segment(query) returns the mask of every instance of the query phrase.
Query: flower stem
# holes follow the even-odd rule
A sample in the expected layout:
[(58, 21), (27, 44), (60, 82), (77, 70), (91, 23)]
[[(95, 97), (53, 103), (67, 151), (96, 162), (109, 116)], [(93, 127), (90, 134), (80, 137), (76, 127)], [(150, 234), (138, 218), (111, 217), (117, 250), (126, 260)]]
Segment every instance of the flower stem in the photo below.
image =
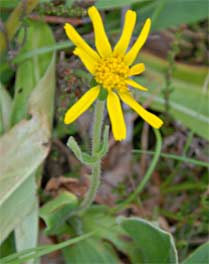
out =
[[(94, 200), (99, 186), (100, 185), (101, 165), (101, 159), (97, 159), (99, 160), (91, 167), (92, 171), (92, 174), (90, 180), (90, 185), (87, 193), (84, 199), (81, 204), (80, 209), (79, 211), (83, 213), (85, 211), (88, 209)], [(97, 100), (95, 107), (95, 111), (93, 124), (92, 147), (92, 157), (96, 154), (100, 147), (101, 143), (101, 136), (103, 120), (104, 112), (104, 107), (105, 101)]]

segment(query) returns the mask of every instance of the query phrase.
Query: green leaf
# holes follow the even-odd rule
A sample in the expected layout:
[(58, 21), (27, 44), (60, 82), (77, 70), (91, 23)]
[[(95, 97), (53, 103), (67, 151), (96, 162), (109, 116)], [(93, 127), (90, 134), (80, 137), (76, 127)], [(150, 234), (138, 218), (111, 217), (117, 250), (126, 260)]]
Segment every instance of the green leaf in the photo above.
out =
[(1, 0), (0, 3), (0, 8), (13, 8), (18, 4), (19, 0), (12, 0), (14, 1), (6, 0)]
[(66, 263), (71, 264), (79, 264), (83, 263), (88, 264), (114, 264), (118, 263), (118, 259), (115, 252), (113, 250), (110, 245), (110, 244), (103, 242), (101, 240), (94, 238), (90, 238), (73, 245), (75, 246), (68, 247), (63, 250)]
[(82, 217), (82, 224), (83, 232), (87, 232), (96, 231), (94, 238), (101, 241), (107, 241), (125, 255), (129, 257), (132, 263), (140, 263), (141, 258), (139, 252), (135, 252), (135, 246), (133, 241), (116, 221), (115, 217), (109, 214), (109, 208), (102, 206), (92, 206)]
[[(47, 74), (47, 69), (51, 62), (52, 58), (52, 53), (44, 53), (36, 56), (36, 54), (29, 59), (25, 59), (18, 67), (16, 75), (15, 86), (15, 94), (12, 108), (11, 119), (11, 126), (19, 121), (24, 117), (26, 117), (29, 109), (29, 98), (36, 85), (40, 85), (40, 81), (43, 82), (42, 77)], [(54, 43), (54, 40), (51, 29), (45, 23), (39, 22), (31, 21), (28, 29), (27, 36), (27, 40), (24, 46), (21, 51), (20, 55), (43, 47)], [(50, 96), (46, 93), (52, 89), (47, 89), (42, 86), (38, 92), (42, 93), (38, 96), (42, 99), (44, 96)], [(48, 81), (47, 86), (51, 87), (54, 83), (55, 77), (53, 76), (51, 80), (46, 80)], [(19, 39), (21, 39), (23, 31), (21, 31)], [(48, 105), (50, 108), (46, 111), (51, 112), (51, 106)], [(38, 109), (41, 104), (42, 103), (38, 103)], [(34, 42), (34, 35), (36, 40)], [(48, 102), (46, 99), (45, 102)], [(46, 83), (43, 84), (46, 85)], [(43, 94), (43, 96), (40, 95)]]
[(15, 245), (14, 232), (12, 232), (7, 238), (0, 246), (0, 258), (6, 257), (7, 256), (15, 252), (16, 248), (15, 250)]
[(186, 259), (181, 263), (183, 264), (208, 264), (209, 258), (209, 242), (208, 242), (204, 244), (199, 247)]
[(134, 217), (127, 219), (122, 217), (117, 219), (122, 227), (130, 236), (134, 240), (136, 249), (135, 252), (140, 251), (142, 259), (142, 263), (160, 263), (171, 264), (178, 263), (177, 253), (174, 242), (172, 237), (169, 233), (162, 230), (156, 226), (145, 220), (140, 218), (134, 218)]
[(63, 192), (57, 197), (44, 205), (40, 210), (40, 216), (43, 218), (47, 225), (46, 232), (47, 235), (58, 234), (60, 234), (67, 229), (67, 227), (64, 222), (61, 226), (59, 224), (64, 216), (69, 213), (75, 210), (78, 206), (78, 201), (76, 197), (72, 194), (68, 192)]
[(75, 0), (65, 0), (65, 3), (67, 7), (71, 7), (74, 1)]
[(55, 245), (45, 245), (34, 248), (24, 250), (18, 253), (15, 253), (9, 256), (2, 259), (1, 260), (1, 264), (18, 264), (27, 263), (25, 262), (32, 259), (36, 259), (40, 257), (48, 254), (57, 250), (59, 250), (70, 245), (76, 244), (77, 243), (90, 237), (95, 233), (93, 232), (77, 237), (73, 238), (57, 244)]
[(104, 132), (103, 135), (103, 141), (98, 151), (94, 156), (90, 156), (88, 153), (82, 152), (78, 144), (74, 138), (75, 137), (70, 136), (67, 142), (67, 145), (73, 152), (77, 158), (80, 162), (86, 165), (93, 165), (99, 160), (103, 157), (105, 156), (105, 155), (108, 151), (108, 142), (109, 130), (109, 126), (105, 126)]
[[(34, 246), (37, 236), (37, 201), (36, 192), (37, 186), (35, 180), (35, 173), (42, 163), (49, 152), (50, 147), (49, 140), (51, 136), (51, 121), (53, 113), (55, 78), (55, 57), (53, 53), (49, 53), (41, 56), (36, 54), (31, 58), (25, 61), (18, 67), (16, 84), (15, 89), (15, 96), (12, 115), (12, 124), (16, 124), (11, 129), (0, 138), (0, 195), (1, 221), (0, 232), (2, 241), (6, 238), (11, 231), (15, 229), (16, 235), (16, 240), (18, 249)], [(30, 24), (29, 32), (30, 38), (27, 38), (24, 49), (26, 51), (33, 49), (37, 49), (43, 45), (53, 44), (54, 41), (51, 30), (43, 23), (34, 22)], [(28, 120), (22, 118), (26, 117), (29, 111), (31, 118)], [(19, 90), (20, 88), (24, 89), (23, 96)], [(36, 41), (33, 40), (36, 35)], [(26, 235), (22, 234), (23, 230)]]
[(78, 144), (74, 138), (74, 137), (70, 136), (68, 140), (67, 145), (72, 151), (78, 160), (82, 163), (88, 165), (92, 165), (96, 163), (97, 161), (97, 157), (91, 156), (89, 154), (82, 152)]
[(9, 94), (4, 87), (3, 87), (0, 82), (0, 135), (7, 130), (8, 130), (9, 126), (10, 116), (11, 112), (11, 108), (12, 100)]
[[(208, 103), (209, 95), (206, 87), (205, 90), (204, 84), (208, 72), (206, 67), (197, 67), (176, 63), (176, 68), (173, 74), (173, 78), (171, 79), (172, 87), (173, 88), (169, 98), (170, 114), (176, 119), (199, 135), (209, 140), (209, 112)], [(146, 66), (145, 79), (138, 77), (136, 78), (137, 82), (141, 83), (148, 87), (149, 91), (145, 93), (143, 92), (140, 93), (140, 102), (144, 99), (152, 98), (150, 106), (152, 108), (159, 111), (163, 111), (165, 102), (163, 94), (166, 85), (165, 80), (165, 71), (168, 66), (168, 62), (146, 52), (140, 53), (140, 61), (144, 62)]]
[(124, 1), (118, 0), (113, 0), (115, 1), (109, 0), (97, 0), (95, 4), (98, 9), (110, 9), (117, 8), (129, 5), (135, 3), (142, 2), (142, 0), (122, 0)]
[[(93, 263), (97, 264), (98, 263), (118, 263), (119, 261), (116, 256), (116, 253), (113, 248), (112, 244), (124, 253), (128, 255), (129, 244), (130, 240), (123, 240), (122, 238), (126, 235), (120, 226), (115, 223), (115, 218), (108, 213), (108, 208), (104, 206), (92, 206), (80, 219), (80, 228), (79, 232), (82, 234), (83, 233), (95, 232), (95, 235), (90, 239), (83, 241), (72, 247), (64, 249), (64, 255), (67, 263), (84, 263), (88, 264)], [(72, 224), (72, 219), (70, 219), (68, 224)]]
[(197, 22), (208, 18), (208, 1), (206, 0), (196, 1), (198, 0), (163, 0), (159, 1), (155, 0), (122, 0), (124, 1), (118, 0), (113, 1), (111, 0), (98, 0), (95, 4), (98, 9), (110, 9), (123, 7), (133, 5), (132, 9), (136, 10), (138, 15), (140, 25), (147, 17), (151, 17), (152, 21), (152, 30), (156, 31), (157, 30), (170, 27), (174, 27), (183, 24), (189, 24)]
[[(24, 2), (23, 0), (22, 1), (18, 1), (18, 4), (15, 9), (14, 9), (5, 23), (5, 27), (9, 41), (11, 41), (17, 31), (19, 27), (22, 22), (23, 12), (25, 12), (25, 15), (30, 14), (31, 12), (39, 2), (38, 0), (32, 0)], [(7, 45), (5, 37), (3, 32), (1, 30), (0, 32), (0, 55), (3, 53), (6, 48)], [(25, 4), (25, 8), (24, 6)]]
[[(35, 180), (27, 179), (25, 181), (21, 182), (19, 187), (17, 187), (17, 182), (10, 183), (11, 187), (14, 184), (13, 188), (9, 188), (7, 185), (7, 182), (9, 183), (10, 179), (7, 181), (1, 178), (0, 180), (1, 184), (0, 192), (1, 196), (1, 205), (0, 203), (1, 212), (0, 239), (0, 244), (2, 243), (13, 229), (23, 221), (24, 217), (32, 212), (36, 208), (36, 204), (33, 203), (36, 197), (35, 189), (36, 185)], [(8, 187), (4, 191), (5, 193), (1, 192), (3, 187)], [(31, 194), (30, 190), (34, 190)], [(5, 175), (11, 176), (7, 174), (3, 174)]]
[(161, 29), (170, 27), (174, 27), (183, 24), (189, 24), (197, 22), (208, 18), (208, 1), (206, 0), (197, 1), (197, 0), (162, 0), (160, 1), (150, 1), (150, 3), (143, 7), (140, 6), (140, 2), (137, 6), (138, 17), (140, 17), (140, 21), (144, 21), (147, 17), (151, 17), (153, 21), (152, 30), (155, 31)]
[[(15, 243), (17, 252), (18, 252), (27, 248), (36, 246), (38, 242), (39, 227), (38, 206), (38, 201), (36, 195), (33, 195), (33, 200), (31, 204), (32, 210), (29, 214), (25, 216), (22, 220), (15, 228)], [(32, 193), (37, 190), (36, 189), (36, 184), (30, 186), (33, 187), (27, 191)], [(27, 262), (27, 264), (31, 264), (38, 263), (31, 260)], [(35, 177), (32, 177), (35, 175), (30, 175), (32, 176), (28, 179), (32, 182)]]

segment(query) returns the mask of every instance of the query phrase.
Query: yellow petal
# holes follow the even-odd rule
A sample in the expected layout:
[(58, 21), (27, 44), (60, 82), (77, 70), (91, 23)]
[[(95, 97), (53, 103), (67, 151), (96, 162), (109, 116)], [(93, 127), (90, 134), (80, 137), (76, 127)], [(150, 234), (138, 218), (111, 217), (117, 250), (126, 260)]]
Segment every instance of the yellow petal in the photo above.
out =
[(131, 65), (134, 61), (140, 50), (144, 44), (148, 36), (150, 30), (151, 24), (151, 20), (148, 18), (145, 23), (141, 32), (137, 39), (131, 48), (128, 52), (125, 57), (125, 60), (128, 65)]
[(95, 35), (95, 45), (97, 49), (97, 50), (102, 57), (106, 57), (112, 54), (112, 49), (106, 34), (105, 31), (103, 23), (100, 15), (98, 11), (95, 6), (93, 6), (88, 9), (88, 13), (91, 20), (92, 21)]
[(160, 128), (162, 126), (163, 122), (162, 120), (153, 114), (144, 109), (141, 105), (138, 104), (130, 94), (131, 93), (121, 93), (119, 94), (122, 100), (134, 110), (150, 125), (155, 128)]
[(145, 71), (145, 67), (144, 63), (141, 63), (137, 64), (131, 67), (129, 71), (129, 76), (131, 76), (140, 74)]
[(98, 97), (100, 90), (99, 86), (96, 86), (92, 88), (81, 97), (66, 113), (65, 115), (64, 122), (65, 124), (69, 124), (73, 122), (84, 112), (89, 108), (96, 99)]
[(79, 56), (79, 57), (87, 69), (92, 75), (94, 74), (97, 61), (92, 57), (88, 55), (88, 53), (84, 52), (86, 51), (80, 48), (76, 48), (74, 51), (74, 54), (78, 56)]
[(111, 123), (113, 133), (115, 140), (122, 140), (126, 138), (126, 128), (122, 110), (119, 98), (118, 97), (114, 92), (110, 91), (108, 94), (107, 101), (107, 108), (109, 115)]
[(78, 47), (86, 51), (89, 55), (90, 56), (96, 60), (100, 59), (99, 58), (99, 56), (96, 51), (91, 48), (86, 42), (78, 33), (73, 26), (67, 23), (66, 23), (64, 27), (66, 33), (69, 39)]
[(124, 55), (129, 45), (130, 41), (136, 21), (136, 12), (135, 12), (131, 10), (126, 11), (125, 20), (122, 33), (119, 40), (116, 45), (114, 49), (114, 54), (117, 54)]
[(128, 79), (124, 82), (127, 82), (125, 83), (135, 88), (143, 91), (147, 91), (148, 89), (139, 84), (131, 79)]

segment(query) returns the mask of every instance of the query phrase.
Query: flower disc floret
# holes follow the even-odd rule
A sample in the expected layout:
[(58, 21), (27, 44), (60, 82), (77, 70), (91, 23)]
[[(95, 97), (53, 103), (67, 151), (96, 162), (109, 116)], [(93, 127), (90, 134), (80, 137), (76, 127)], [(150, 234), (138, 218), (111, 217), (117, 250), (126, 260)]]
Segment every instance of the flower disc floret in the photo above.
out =
[(129, 68), (125, 61), (123, 57), (117, 55), (113, 55), (113, 56), (105, 58), (101, 58), (97, 64), (96, 66), (95, 73), (95, 78), (96, 82), (100, 84), (106, 89), (109, 91), (112, 89), (118, 89), (126, 88), (127, 86), (125, 82), (128, 76), (129, 70)]

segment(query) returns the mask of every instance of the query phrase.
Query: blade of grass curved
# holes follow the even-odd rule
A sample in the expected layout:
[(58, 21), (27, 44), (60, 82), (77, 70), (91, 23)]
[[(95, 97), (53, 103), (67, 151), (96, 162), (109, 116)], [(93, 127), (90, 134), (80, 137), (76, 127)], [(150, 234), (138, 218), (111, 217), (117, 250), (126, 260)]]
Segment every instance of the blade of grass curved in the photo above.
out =
[[(62, 42), (56, 43), (53, 45), (45, 46), (41, 48), (35, 49), (34, 49), (31, 51), (27, 51), (16, 56), (12, 61), (13, 64), (19, 64), (27, 59), (29, 59), (34, 56), (39, 55), (46, 53), (50, 53), (55, 51), (68, 48), (72, 48), (73, 47), (73, 43), (69, 41), (64, 41)], [(8, 63), (2, 63), (0, 66), (0, 73), (1, 75), (3, 71), (9, 69), (10, 67)]]
[(21, 252), (13, 254), (9, 256), (2, 259), (1, 260), (1, 264), (19, 264), (23, 263), (28, 260), (41, 257), (42, 256), (61, 249), (70, 245), (72, 245), (88, 238), (94, 235), (96, 231), (95, 232), (91, 232), (80, 236), (60, 243), (56, 245), (44, 246), (40, 246), (35, 248), (25, 250)]
[[(173, 154), (164, 153), (160, 153), (160, 156), (165, 158), (172, 159), (176, 160), (181, 161), (192, 164), (204, 167), (209, 167), (209, 163), (203, 161), (190, 158), (184, 156), (180, 156)], [(147, 154), (154, 155), (155, 152), (154, 151), (150, 151), (140, 150), (135, 149), (134, 148), (133, 153), (138, 154), (143, 153)]]

